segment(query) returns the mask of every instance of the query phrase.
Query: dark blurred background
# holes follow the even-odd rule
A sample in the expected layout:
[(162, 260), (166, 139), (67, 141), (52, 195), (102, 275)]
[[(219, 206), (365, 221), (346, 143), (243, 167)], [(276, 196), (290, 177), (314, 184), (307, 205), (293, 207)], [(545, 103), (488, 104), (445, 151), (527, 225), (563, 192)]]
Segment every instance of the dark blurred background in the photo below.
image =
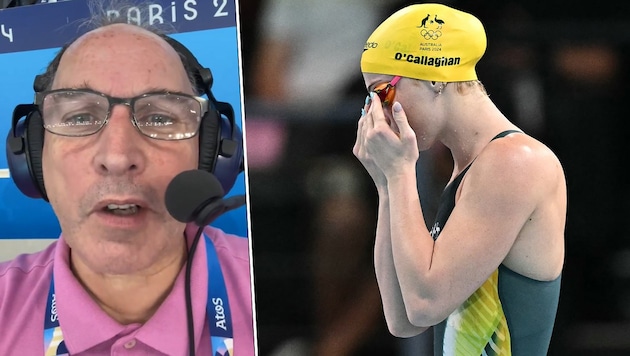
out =
[[(430, 355), (430, 334), (407, 340), (391, 338), (385, 327), (371, 260), (377, 200), (371, 181), (352, 153), (359, 112), (366, 94), (358, 64), (363, 44), (376, 25), (396, 10), (414, 1), (330, 1), (240, 0), (249, 174), (259, 346), (261, 355)], [(479, 76), (496, 105), (521, 128), (554, 149), (565, 167), (568, 184), (569, 203), (566, 233), (566, 261), (558, 315), (549, 355), (630, 355), (630, 255), (628, 185), (622, 170), (628, 160), (628, 118), (625, 111), (630, 101), (628, 59), (630, 40), (630, 2), (592, 2), (584, 4), (562, 1), (445, 1), (443, 2), (478, 16), (487, 28), (488, 48), (478, 67)], [(420, 155), (418, 188), (431, 206), (451, 173), (450, 157), (441, 146)]]

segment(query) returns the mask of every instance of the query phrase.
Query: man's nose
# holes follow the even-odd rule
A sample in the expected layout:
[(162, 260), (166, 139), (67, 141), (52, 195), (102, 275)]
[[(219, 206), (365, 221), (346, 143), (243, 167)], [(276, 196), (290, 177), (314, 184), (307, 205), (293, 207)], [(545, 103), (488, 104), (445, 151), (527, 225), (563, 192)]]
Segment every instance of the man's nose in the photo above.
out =
[(101, 174), (114, 175), (118, 176), (128, 174), (136, 174), (144, 169), (145, 155), (141, 147), (144, 143), (145, 139), (132, 122), (132, 113), (130, 107), (126, 105), (114, 105), (111, 109), (108, 122), (97, 134), (98, 147), (94, 162), (95, 169)]

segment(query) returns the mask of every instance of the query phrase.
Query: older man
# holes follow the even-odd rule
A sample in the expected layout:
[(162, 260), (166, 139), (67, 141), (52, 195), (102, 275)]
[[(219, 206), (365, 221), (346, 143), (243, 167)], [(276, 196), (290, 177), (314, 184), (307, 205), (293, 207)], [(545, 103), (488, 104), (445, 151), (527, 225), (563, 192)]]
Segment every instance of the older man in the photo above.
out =
[[(180, 172), (198, 168), (202, 149), (200, 128), (205, 120), (217, 120), (216, 116), (206, 115), (210, 105), (201, 95), (183, 62), (185, 56), (162, 36), (135, 25), (110, 23), (82, 35), (62, 51), (51, 64), (43, 78), (50, 78), (44, 91), (37, 93), (38, 121), (28, 123), (35, 132), (42, 131), (39, 162), (44, 191), (60, 223), (62, 233), (59, 239), (44, 251), (30, 255), (23, 255), (0, 265), (0, 319), (3, 325), (0, 340), (0, 353), (20, 355), (106, 355), (122, 353), (133, 355), (213, 355), (227, 352), (231, 355), (254, 355), (254, 341), (248, 240), (208, 226), (204, 229), (193, 259), (188, 259), (189, 248), (198, 229), (171, 218), (163, 199), (168, 183)], [(190, 287), (192, 305), (186, 306), (185, 267), (191, 260)]]

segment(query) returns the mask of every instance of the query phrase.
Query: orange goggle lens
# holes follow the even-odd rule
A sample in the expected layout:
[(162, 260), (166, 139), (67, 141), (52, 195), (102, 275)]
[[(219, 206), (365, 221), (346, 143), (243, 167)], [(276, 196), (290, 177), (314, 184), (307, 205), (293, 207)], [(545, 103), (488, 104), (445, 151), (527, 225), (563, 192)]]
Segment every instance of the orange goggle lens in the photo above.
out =
[(401, 77), (396, 75), (389, 83), (382, 83), (376, 86), (373, 90), (374, 93), (378, 95), (381, 101), (382, 105), (386, 106), (390, 106), (394, 99), (395, 95), (395, 86)]
[(389, 106), (390, 104), (393, 100), (395, 96), (395, 87), (391, 86), (391, 84), (389, 83), (382, 83), (374, 88), (373, 92), (378, 95), (379, 98), (383, 106)]

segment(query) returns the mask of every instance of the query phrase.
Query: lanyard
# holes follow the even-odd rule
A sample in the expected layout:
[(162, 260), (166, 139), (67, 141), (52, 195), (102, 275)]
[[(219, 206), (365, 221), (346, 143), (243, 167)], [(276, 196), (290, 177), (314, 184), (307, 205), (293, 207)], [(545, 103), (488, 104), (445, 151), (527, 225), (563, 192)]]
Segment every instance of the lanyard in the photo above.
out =
[(51, 280), (46, 307), (46, 314), (44, 322), (44, 344), (45, 356), (68, 356), (69, 353), (65, 345), (61, 328), (59, 324), (56, 304), (56, 300), (54, 288), (54, 277), (51, 277)]
[[(211, 339), (210, 340), (212, 351), (212, 355), (225, 355), (234, 356), (233, 351), (233, 332), (230, 308), (225, 281), (214, 245), (210, 238), (205, 238), (206, 242), (206, 250), (209, 275), (208, 292), (208, 301), (206, 307), (208, 321)], [(65, 344), (57, 313), (54, 283), (54, 275), (51, 280), (46, 308), (44, 324), (44, 344), (45, 356), (70, 356)]]
[(212, 348), (212, 355), (217, 355), (234, 356), (233, 349), (233, 329), (228, 297), (224, 278), (215, 248), (213, 243), (210, 239), (206, 239), (206, 249), (209, 275), (208, 292), (208, 300), (206, 306), (207, 315), (210, 332), (210, 340)]

